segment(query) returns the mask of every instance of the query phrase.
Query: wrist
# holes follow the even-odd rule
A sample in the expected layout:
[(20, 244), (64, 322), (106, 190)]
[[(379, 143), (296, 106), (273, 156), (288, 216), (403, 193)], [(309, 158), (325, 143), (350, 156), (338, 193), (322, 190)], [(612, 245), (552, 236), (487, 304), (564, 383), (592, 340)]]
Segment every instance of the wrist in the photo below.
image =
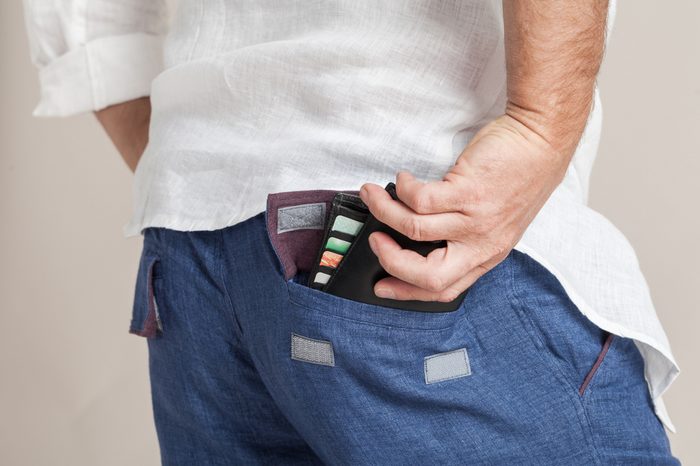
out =
[(485, 145), (479, 143), (478, 139), (484, 138), (492, 141), (488, 146), (488, 153), (497, 154), (508, 162), (508, 166), (517, 166), (525, 173), (536, 174), (543, 187), (548, 187), (552, 190), (563, 180), (576, 144), (565, 149), (551, 141), (555, 140), (548, 136), (546, 132), (533, 129), (533, 125), (517, 114), (504, 113), (486, 126), (478, 133), (470, 144), (475, 144), (485, 147)]
[(535, 134), (547, 143), (553, 152), (568, 160), (572, 157), (585, 128), (593, 104), (593, 90), (585, 93), (577, 93), (576, 97), (568, 96), (568, 102), (553, 102), (548, 104), (534, 105), (525, 105), (513, 99), (507, 100), (505, 115), (522, 125), (524, 131)]

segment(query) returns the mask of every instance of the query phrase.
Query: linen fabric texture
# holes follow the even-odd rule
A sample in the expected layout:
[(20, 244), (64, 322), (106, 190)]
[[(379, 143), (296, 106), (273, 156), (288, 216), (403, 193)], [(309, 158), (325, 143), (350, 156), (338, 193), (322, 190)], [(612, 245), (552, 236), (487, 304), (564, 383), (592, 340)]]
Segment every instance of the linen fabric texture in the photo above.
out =
[[(173, 10), (166, 1), (60, 0), (48, 3), (24, 0), (32, 58), (40, 70), (41, 98), (33, 114), (40, 116), (60, 116), (89, 111), (150, 94), (152, 109), (149, 142), (135, 172), (133, 216), (124, 227), (125, 236), (137, 235), (150, 226), (182, 231), (217, 230), (244, 221), (264, 210), (267, 193), (309, 189), (357, 190), (365, 181), (385, 185), (400, 170), (407, 170), (425, 181), (441, 179), (479, 128), (505, 111), (506, 79), (501, 0), (390, 1), (342, 0), (332, 2), (236, 0), (180, 0)], [(675, 431), (661, 398), (680, 371), (656, 312), (634, 250), (621, 232), (604, 217), (587, 206), (589, 180), (601, 132), (601, 102), (597, 91), (588, 124), (565, 177), (516, 246), (554, 274), (579, 310), (601, 329), (633, 339), (645, 361), (645, 377), (658, 414), (668, 428)], [(616, 5), (613, 1), (609, 21), (611, 26)]]

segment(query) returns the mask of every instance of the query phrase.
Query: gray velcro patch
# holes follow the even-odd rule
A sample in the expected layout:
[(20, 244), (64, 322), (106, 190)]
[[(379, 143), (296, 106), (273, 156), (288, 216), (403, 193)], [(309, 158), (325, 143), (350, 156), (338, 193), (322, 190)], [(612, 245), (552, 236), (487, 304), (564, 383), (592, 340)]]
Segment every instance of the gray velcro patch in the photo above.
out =
[(426, 384), (467, 376), (471, 374), (470, 365), (466, 348), (461, 348), (453, 351), (435, 354), (424, 358), (424, 364), (425, 380)]
[(334, 366), (334, 354), (331, 342), (323, 340), (318, 340), (291, 333), (291, 358), (300, 361), (330, 366)]
[(305, 204), (279, 208), (277, 218), (277, 234), (290, 231), (302, 229), (323, 229), (325, 225), (325, 220), (326, 202)]

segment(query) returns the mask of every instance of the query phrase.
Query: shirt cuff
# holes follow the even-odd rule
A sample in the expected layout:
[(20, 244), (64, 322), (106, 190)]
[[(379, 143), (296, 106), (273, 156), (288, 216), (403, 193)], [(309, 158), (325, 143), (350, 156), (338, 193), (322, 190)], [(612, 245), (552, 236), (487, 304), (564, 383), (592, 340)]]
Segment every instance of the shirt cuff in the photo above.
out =
[(101, 109), (114, 104), (150, 95), (151, 82), (163, 69), (163, 37), (142, 33), (97, 38), (57, 58), (39, 71), (40, 100), (33, 112), (33, 116), (68, 116)]

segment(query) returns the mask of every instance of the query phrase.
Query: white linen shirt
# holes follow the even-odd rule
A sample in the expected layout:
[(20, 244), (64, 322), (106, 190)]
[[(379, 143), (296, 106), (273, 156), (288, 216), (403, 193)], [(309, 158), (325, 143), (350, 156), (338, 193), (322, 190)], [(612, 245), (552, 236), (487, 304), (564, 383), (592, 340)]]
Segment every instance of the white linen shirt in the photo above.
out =
[[(365, 181), (385, 185), (402, 168), (425, 180), (440, 180), (478, 129), (505, 111), (506, 79), (501, 0), (408, 0), (404, 1), (344, 0), (313, 2), (306, 0), (180, 0), (175, 11), (164, 0), (24, 0), (32, 60), (39, 69), (41, 95), (34, 116), (64, 116), (98, 109), (150, 94), (152, 107), (149, 142), (135, 173), (133, 216), (123, 229), (126, 236), (136, 236), (149, 225), (185, 231), (220, 229), (237, 223), (265, 210), (267, 193), (306, 189), (358, 189)], [(634, 339), (645, 361), (645, 375), (657, 414), (668, 429), (676, 432), (660, 397), (680, 372), (655, 310), (633, 249), (620, 231), (587, 205), (589, 179), (601, 132), (601, 107), (598, 91), (587, 127), (565, 177), (515, 248), (531, 256), (555, 274), (574, 303), (593, 323), (613, 333)]]

